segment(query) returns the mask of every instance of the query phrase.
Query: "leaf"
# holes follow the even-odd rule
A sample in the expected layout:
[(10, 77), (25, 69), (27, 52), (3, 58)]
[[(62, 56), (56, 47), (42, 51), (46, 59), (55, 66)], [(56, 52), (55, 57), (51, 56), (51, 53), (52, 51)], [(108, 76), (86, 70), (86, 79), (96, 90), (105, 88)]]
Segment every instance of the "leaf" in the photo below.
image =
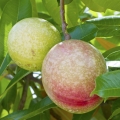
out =
[(119, 8), (120, 4), (120, 1), (118, 0), (110, 1), (112, 0), (92, 0), (97, 4), (98, 4), (103, 7), (107, 9), (112, 9), (113, 10), (120, 11), (120, 6)]
[(0, 95), (5, 91), (6, 87), (9, 83), (10, 81), (8, 79), (4, 78), (1, 80), (0, 81)]
[(120, 70), (115, 70), (117, 71), (108, 72), (97, 77), (96, 80), (96, 86), (94, 90), (92, 91), (91, 95), (96, 94), (101, 97), (105, 98), (112, 97), (120, 97)]
[(83, 40), (88, 42), (89, 41), (95, 37), (98, 29), (97, 28), (94, 24), (88, 23), (84, 24), (79, 25), (81, 26), (76, 26), (75, 28), (71, 28), (67, 31), (70, 33), (72, 39), (78, 39)]
[(113, 101), (112, 102), (112, 111), (113, 113), (116, 109), (120, 108), (120, 98), (118, 98)]
[(13, 25), (18, 21), (22, 19), (27, 17), (31, 17), (32, 15), (32, 9), (31, 5), (30, 0), (9, 0), (5, 6), (1, 17), (0, 26), (0, 66), (3, 60), (5, 54), (6, 56), (7, 50), (7, 42), (8, 34)]
[(118, 115), (119, 113), (120, 115), (120, 108), (119, 108), (115, 110), (109, 118), (108, 120), (111, 120), (113, 117)]
[(4, 7), (9, 0), (0, 0), (0, 8), (3, 10)]
[(30, 73), (30, 71), (27, 71), (23, 69), (21, 69), (14, 77), (10, 82), (7, 87), (6, 89), (0, 97), (2, 97), (8, 92), (10, 88), (14, 85), (21, 79)]
[(99, 12), (104, 12), (106, 9), (95, 2), (93, 1), (95, 0), (82, 0), (86, 6), (90, 8), (91, 10)]
[[(68, 4), (72, 2), (74, 0), (64, 0), (64, 4)], [(60, 0), (57, 0), (57, 1), (60, 6)]]
[[(104, 116), (103, 117), (103, 113), (97, 111), (92, 118), (92, 119), (89, 120), (106, 120)], [(86, 118), (86, 120), (87, 120), (87, 119)]]
[[(71, 3), (65, 6), (65, 13), (66, 21), (68, 25), (69, 28), (74, 26), (78, 25), (78, 23), (80, 12), (81, 14), (84, 10), (85, 6), (80, 0), (73, 0)], [(61, 21), (60, 12), (60, 8), (57, 1), (56, 0), (52, 0), (52, 3), (51, 0), (42, 0), (43, 3), (45, 7), (49, 13), (52, 18), (53, 18), (55, 22), (61, 26), (62, 26)]]
[(30, 108), (25, 110), (17, 111), (13, 113), (8, 115), (5, 117), (1, 118), (1, 120), (24, 120), (32, 117), (44, 112), (45, 111), (51, 108), (53, 108), (57, 106), (47, 97), (43, 99), (39, 102)]
[(38, 17), (37, 9), (36, 2), (35, 0), (29, 0), (31, 1), (32, 9), (32, 17)]
[(95, 24), (98, 28), (97, 37), (103, 37), (116, 36), (120, 36), (119, 32), (120, 34), (120, 25), (119, 27), (120, 21), (120, 16), (106, 16), (104, 17), (91, 19), (86, 21), (87, 23), (91, 23)]
[(64, 3), (67, 4), (71, 3), (73, 0), (64, 0)]
[(65, 13), (66, 23), (69, 25), (66, 27), (70, 28), (78, 25), (79, 23), (78, 22), (80, 14), (83, 13), (83, 12), (85, 8), (85, 6), (82, 1), (78, 0), (73, 0), (71, 3), (65, 6)]
[[(3, 108), (7, 110), (9, 113), (9, 109), (10, 110), (12, 105), (14, 104), (17, 92), (17, 86), (15, 84), (7, 93), (3, 99), (2, 100), (2, 104)], [(12, 96), (12, 97), (11, 98), (11, 96)]]
[(109, 60), (113, 60), (120, 61), (120, 50), (113, 52), (106, 57), (108, 61)]
[[(115, 53), (120, 50), (120, 46), (119, 46), (112, 48), (104, 52), (103, 55), (106, 59), (110, 54)], [(114, 58), (114, 60), (115, 60), (115, 59)]]
[[(112, 114), (115, 110), (116, 110), (120, 108), (120, 98), (116, 98), (115, 100), (114, 97), (111, 105)], [(112, 117), (112, 120), (119, 120), (120, 118), (120, 113)]]
[(2, 75), (2, 74), (7, 67), (10, 62), (11, 62), (11, 58), (10, 58), (9, 54), (7, 54), (3, 61), (2, 65), (0, 67), (0, 75)]
[(116, 45), (112, 43), (109, 41), (108, 41), (104, 38), (98, 38), (97, 36), (96, 40), (107, 50), (112, 48), (116, 46)]
[(81, 114), (75, 114), (73, 115), (73, 119), (71, 120), (91, 120), (92, 116), (94, 112), (95, 111), (92, 111), (87, 113)]
[[(42, 0), (43, 4), (51, 16), (57, 24), (61, 24), (60, 13), (60, 9), (56, 0), (52, 0), (52, 3), (51, 0)], [(54, 13), (54, 14), (53, 15), (53, 13)]]
[(26, 120), (50, 120), (50, 115), (49, 110), (47, 110), (42, 113), (28, 119)]

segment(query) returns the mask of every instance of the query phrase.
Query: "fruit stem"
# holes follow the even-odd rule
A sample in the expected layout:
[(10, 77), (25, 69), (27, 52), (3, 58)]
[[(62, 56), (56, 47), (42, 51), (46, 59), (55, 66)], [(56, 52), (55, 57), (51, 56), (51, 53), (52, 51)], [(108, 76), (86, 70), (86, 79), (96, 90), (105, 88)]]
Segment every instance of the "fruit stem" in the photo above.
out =
[(62, 24), (62, 30), (66, 41), (67, 40), (71, 39), (71, 37), (69, 33), (68, 35), (67, 28), (67, 24), (65, 20), (65, 15), (64, 4), (64, 0), (60, 0), (60, 12)]

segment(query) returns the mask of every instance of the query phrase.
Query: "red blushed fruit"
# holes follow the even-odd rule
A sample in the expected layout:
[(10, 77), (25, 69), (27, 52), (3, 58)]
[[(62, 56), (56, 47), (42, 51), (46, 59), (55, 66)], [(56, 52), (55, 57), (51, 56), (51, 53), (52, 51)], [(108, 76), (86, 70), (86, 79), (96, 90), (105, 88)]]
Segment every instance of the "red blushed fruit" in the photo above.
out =
[(45, 58), (43, 62), (42, 69), (42, 81), (46, 92), (51, 99), (61, 108), (72, 113), (85, 113), (90, 111), (96, 108), (103, 100), (103, 99), (96, 95), (90, 96), (91, 93), (95, 87), (95, 81), (96, 77), (103, 73), (107, 72), (105, 60), (104, 59), (100, 52), (94, 47), (88, 43), (78, 40), (67, 40), (65, 41), (60, 43), (54, 46), (48, 53)]

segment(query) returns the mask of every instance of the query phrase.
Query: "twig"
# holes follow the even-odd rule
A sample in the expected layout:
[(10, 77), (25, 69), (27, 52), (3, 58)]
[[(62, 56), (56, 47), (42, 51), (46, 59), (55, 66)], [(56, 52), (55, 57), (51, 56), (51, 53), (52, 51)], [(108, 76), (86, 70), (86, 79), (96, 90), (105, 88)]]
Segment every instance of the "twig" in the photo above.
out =
[(64, 4), (64, 0), (60, 0), (60, 12), (62, 23), (62, 30), (66, 41), (67, 40), (71, 39), (71, 36), (68, 34), (67, 29), (67, 23), (65, 21), (65, 15)]
[(26, 78), (25, 83), (23, 87), (22, 95), (18, 109), (21, 110), (23, 109), (26, 101), (28, 88), (29, 86), (29, 79), (27, 79)]

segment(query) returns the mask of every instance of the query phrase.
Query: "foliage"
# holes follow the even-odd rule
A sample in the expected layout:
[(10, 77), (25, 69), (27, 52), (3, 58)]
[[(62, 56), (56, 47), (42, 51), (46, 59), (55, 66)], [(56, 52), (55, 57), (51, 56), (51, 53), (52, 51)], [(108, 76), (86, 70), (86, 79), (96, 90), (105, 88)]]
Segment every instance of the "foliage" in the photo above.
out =
[(68, 113), (62, 110), (55, 105), (47, 96), (42, 85), (41, 80), (41, 71), (33, 72), (27, 71), (17, 66), (11, 59), (8, 53), (7, 48), (7, 39), (9, 32), (13, 25), (22, 19), (30, 17), (37, 17), (45, 19), (52, 23), (59, 31), (61, 33), (61, 37), (63, 38), (62, 29), (62, 25), (60, 15), (60, 0), (43, 0), (0, 0), (0, 116), (1, 120), (33, 120), (31, 119), (39, 120), (83, 120), (119, 120), (120, 118), (120, 74), (120, 41), (119, 43), (120, 36), (120, 4), (119, 0), (113, 0), (115, 1), (107, 0), (65, 0), (65, 16), (67, 24), (68, 24), (67, 29), (73, 39), (79, 39), (83, 40), (92, 44), (101, 51), (105, 59), (108, 66), (108, 72), (96, 78), (96, 87), (91, 94), (96, 94), (104, 98), (104, 102), (99, 106), (95, 110), (88, 113), (79, 115)]

